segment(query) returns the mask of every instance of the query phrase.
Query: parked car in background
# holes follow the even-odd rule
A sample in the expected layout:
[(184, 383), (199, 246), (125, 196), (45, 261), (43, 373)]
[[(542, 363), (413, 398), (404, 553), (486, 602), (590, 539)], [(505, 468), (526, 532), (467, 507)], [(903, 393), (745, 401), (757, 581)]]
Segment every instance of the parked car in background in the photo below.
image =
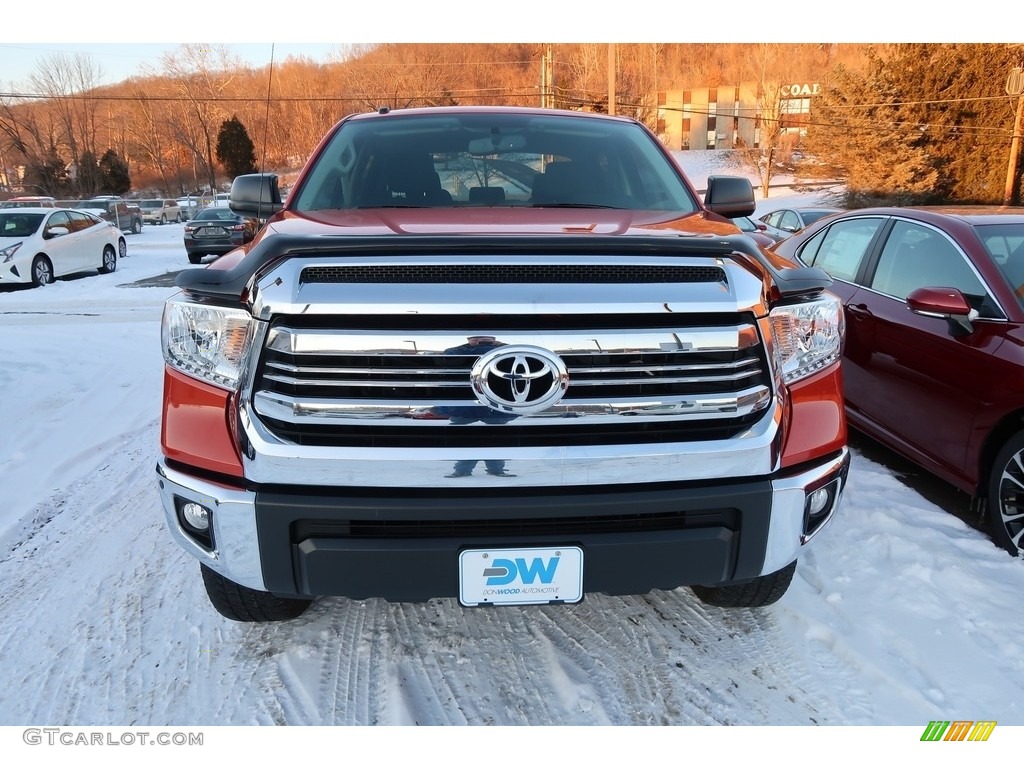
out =
[(786, 237), (788, 237), (790, 233), (770, 227), (764, 223), (744, 216), (733, 218), (734, 222), (739, 229), (753, 238), (757, 243), (763, 247), (771, 247)]
[(804, 228), (824, 217), (841, 211), (841, 209), (828, 207), (800, 207), (775, 210), (760, 216), (758, 220), (770, 226), (791, 234)]
[(115, 271), (119, 255), (126, 252), (124, 237), (105, 221), (84, 211), (60, 208), (36, 207), (0, 210), (0, 284), (32, 284), (36, 286), (50, 284), (58, 277), (73, 273), (96, 269), (103, 274)]
[(144, 223), (158, 224), (162, 225), (171, 222), (179, 223), (182, 219), (180, 208), (176, 200), (162, 199), (145, 199), (138, 202)]
[(199, 201), (199, 198), (192, 196), (183, 196), (176, 200), (180, 213), (182, 221), (187, 221), (195, 215), (202, 206)]
[(8, 199), (0, 202), (0, 209), (17, 208), (42, 207), (53, 208), (57, 206), (54, 197), (44, 196), (21, 196)]
[(971, 495), (987, 508), (995, 541), (1014, 555), (1024, 550), (1024, 208), (881, 208), (850, 211), (812, 225), (774, 248), (775, 253), (798, 263), (822, 268), (835, 279), (831, 289), (844, 303), (847, 328), (843, 365), (848, 423)]
[(226, 207), (207, 207), (198, 212), (184, 227), (183, 241), (190, 263), (199, 264), (205, 255), (222, 255), (252, 240), (256, 233), (258, 226), (255, 219), (239, 216)]
[(81, 202), (81, 209), (87, 210), (94, 213), (103, 219), (113, 224), (117, 229), (134, 234), (138, 234), (142, 232), (143, 221), (141, 209), (136, 205), (128, 203), (120, 197), (112, 196), (97, 196)]

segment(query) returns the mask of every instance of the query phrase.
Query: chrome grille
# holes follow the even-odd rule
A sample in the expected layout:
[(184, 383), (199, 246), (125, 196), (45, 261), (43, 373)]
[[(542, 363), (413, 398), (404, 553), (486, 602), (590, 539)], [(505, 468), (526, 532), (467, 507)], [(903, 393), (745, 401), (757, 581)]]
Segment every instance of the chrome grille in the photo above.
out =
[[(585, 331), (489, 330), (411, 332), (303, 327), (285, 320), (269, 330), (251, 394), (254, 410), (269, 429), (286, 441), (330, 445), (477, 445), (486, 432), (490, 444), (596, 444), (602, 442), (720, 439), (745, 428), (768, 407), (772, 389), (765, 353), (753, 324)], [(469, 334), (496, 336), (504, 344), (529, 344), (559, 354), (569, 372), (569, 388), (561, 401), (542, 413), (511, 417), (478, 404), (469, 379), (474, 360), (493, 346), (476, 351), (465, 348)]]

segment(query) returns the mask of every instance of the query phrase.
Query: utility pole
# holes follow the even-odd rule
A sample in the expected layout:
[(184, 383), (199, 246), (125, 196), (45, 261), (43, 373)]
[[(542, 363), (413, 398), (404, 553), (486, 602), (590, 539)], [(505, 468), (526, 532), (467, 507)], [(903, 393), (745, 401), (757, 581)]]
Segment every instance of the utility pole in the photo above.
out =
[(608, 50), (608, 115), (616, 115), (616, 43), (609, 43)]
[(554, 99), (552, 77), (552, 47), (549, 43), (545, 48), (545, 52), (542, 56), (541, 63), (540, 108), (554, 108)]
[(1010, 70), (1005, 89), (1008, 96), (1017, 96), (1017, 107), (1012, 135), (1003, 201), (1003, 205), (1012, 205), (1016, 176), (1016, 170), (1019, 162), (1020, 152), (1021, 135), (1024, 128), (1024, 69), (1018, 66)]

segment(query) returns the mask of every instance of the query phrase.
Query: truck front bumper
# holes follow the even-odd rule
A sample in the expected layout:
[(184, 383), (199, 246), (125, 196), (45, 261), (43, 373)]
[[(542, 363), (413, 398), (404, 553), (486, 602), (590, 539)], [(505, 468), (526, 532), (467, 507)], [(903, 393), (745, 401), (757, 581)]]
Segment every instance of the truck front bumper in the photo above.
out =
[[(822, 461), (768, 477), (695, 482), (549, 488), (502, 487), (497, 477), (492, 488), (440, 489), (397, 489), (279, 485), (235, 487), (200, 478), (162, 460), (156, 469), (168, 526), (180, 545), (207, 566), (242, 586), (286, 596), (338, 596), (413, 601), (458, 595), (458, 555), (463, 549), (578, 545), (584, 552), (584, 591), (627, 595), (696, 584), (715, 585), (741, 581), (775, 572), (797, 559), (803, 546), (831, 520), (845, 485), (851, 456), (846, 448)], [(208, 531), (196, 531), (182, 511), (189, 502), (207, 510)]]

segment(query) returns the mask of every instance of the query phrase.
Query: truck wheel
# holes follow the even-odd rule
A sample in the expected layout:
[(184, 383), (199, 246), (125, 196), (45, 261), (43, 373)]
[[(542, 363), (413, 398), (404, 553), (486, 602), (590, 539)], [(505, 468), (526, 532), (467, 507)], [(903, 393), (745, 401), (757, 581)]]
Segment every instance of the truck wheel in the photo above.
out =
[(132, 234), (136, 234), (137, 235), (141, 233), (142, 229), (142, 225), (140, 219), (133, 219), (131, 229)]
[(117, 262), (117, 257), (114, 247), (108, 244), (104, 248), (102, 256), (102, 262), (99, 268), (99, 272), (104, 274), (113, 272), (116, 270)]
[(796, 561), (776, 572), (739, 583), (712, 587), (695, 585), (690, 588), (702, 602), (709, 605), (728, 608), (741, 607), (761, 607), (770, 605), (776, 602), (784, 595), (788, 588), (796, 569)]
[(987, 506), (993, 540), (1012, 555), (1019, 556), (1024, 545), (1024, 432), (1018, 432), (1009, 439), (994, 460), (990, 473), (988, 487), (988, 502)]
[(291, 620), (298, 617), (311, 605), (312, 599), (286, 598), (278, 597), (270, 593), (251, 589), (232, 582), (201, 563), (202, 578), (210, 601), (215, 609), (223, 616), (231, 620), (241, 622), (263, 622)]

